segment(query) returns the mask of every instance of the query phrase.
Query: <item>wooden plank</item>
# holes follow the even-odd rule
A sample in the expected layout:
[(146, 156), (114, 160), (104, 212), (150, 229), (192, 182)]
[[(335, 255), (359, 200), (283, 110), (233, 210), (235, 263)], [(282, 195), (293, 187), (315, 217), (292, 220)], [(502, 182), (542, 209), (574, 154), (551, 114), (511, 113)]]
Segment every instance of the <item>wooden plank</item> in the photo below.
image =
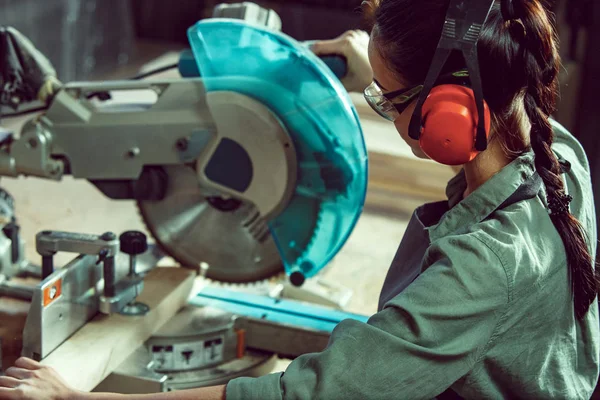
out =
[(188, 300), (194, 281), (194, 272), (181, 268), (155, 268), (146, 277), (143, 291), (137, 300), (148, 305), (151, 310), (143, 317), (124, 316), (117, 314), (109, 316), (99, 314), (41, 362), (42, 364), (51, 366), (74, 388), (84, 391), (91, 391), (101, 382), (168, 320), (175, 315)]
[(30, 303), (25, 301), (3, 297), (0, 297), (0, 353), (1, 351), (0, 368), (5, 369), (13, 365), (16, 359), (20, 357), (22, 346), (22, 334)]
[(446, 198), (445, 189), (447, 182), (456, 174), (451, 167), (439, 164), (431, 161), (393, 155), (371, 151), (369, 155), (369, 184), (365, 208), (382, 212), (409, 214), (418, 206), (424, 203), (443, 200)]

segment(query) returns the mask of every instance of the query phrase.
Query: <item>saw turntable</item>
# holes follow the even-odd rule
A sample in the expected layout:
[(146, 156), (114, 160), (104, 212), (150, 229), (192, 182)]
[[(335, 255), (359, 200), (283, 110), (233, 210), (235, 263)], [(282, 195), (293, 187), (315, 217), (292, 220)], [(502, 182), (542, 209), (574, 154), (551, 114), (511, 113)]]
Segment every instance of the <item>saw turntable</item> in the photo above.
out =
[[(341, 311), (349, 294), (332, 284), (326, 287), (317, 277), (343, 246), (362, 212), (367, 182), (367, 154), (358, 118), (350, 99), (334, 72), (344, 68), (340, 58), (319, 59), (306, 46), (279, 32), (281, 22), (275, 13), (250, 3), (217, 6), (213, 17), (199, 22), (187, 30), (191, 49), (183, 53), (177, 66), (182, 78), (61, 84), (50, 65), (28, 40), (11, 28), (2, 30), (5, 71), (2, 78), (2, 110), (38, 100), (43, 104), (43, 113), (28, 121), (19, 132), (5, 132), (0, 143), (0, 175), (7, 177), (32, 176), (59, 181), (66, 175), (87, 180), (111, 200), (135, 200), (152, 240), (140, 232), (84, 234), (44, 230), (35, 237), (41, 268), (26, 262), (11, 195), (0, 191), (0, 215), (4, 234), (0, 236), (0, 295), (31, 301), (23, 333), (22, 354), (43, 361), (98, 314), (143, 318), (152, 308), (137, 299), (144, 288), (144, 279), (163, 257), (173, 258), (181, 267), (197, 271), (199, 276), (186, 306), (104, 379), (97, 389), (121, 392), (156, 392), (224, 383), (235, 377), (259, 375), (271, 371), (276, 354), (289, 357), (324, 349), (333, 326), (346, 317), (366, 321), (365, 317)], [(78, 255), (64, 266), (55, 265), (54, 256), (61, 251)], [(15, 284), (15, 277), (37, 277), (41, 281), (33, 285)], [(119, 102), (122, 93), (140, 93), (135, 102)]]

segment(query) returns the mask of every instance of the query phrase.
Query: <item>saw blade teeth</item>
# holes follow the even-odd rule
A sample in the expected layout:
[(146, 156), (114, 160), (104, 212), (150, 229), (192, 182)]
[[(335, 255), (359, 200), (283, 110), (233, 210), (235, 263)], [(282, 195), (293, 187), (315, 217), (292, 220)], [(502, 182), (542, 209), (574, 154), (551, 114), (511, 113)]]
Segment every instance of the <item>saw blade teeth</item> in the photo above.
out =
[(316, 217), (315, 226), (313, 233), (305, 249), (298, 258), (296, 262), (298, 265), (300, 260), (304, 260), (307, 256), (315, 242), (316, 242), (317, 234), (322, 225), (322, 220), (323, 220), (322, 216), (324, 211), (320, 204), (319, 209)]
[(205, 283), (208, 286), (230, 290), (237, 290), (250, 293), (255, 293), (259, 292), (263, 294), (268, 294), (276, 285), (281, 283), (288, 278), (283, 272), (264, 280), (262, 280), (244, 283), (235, 283), (219, 281), (204, 277), (202, 278)]
[(310, 240), (309, 240), (305, 249), (300, 256), (296, 260), (297, 265), (300, 260), (304, 260), (307, 256), (316, 241), (317, 235), (323, 224), (323, 214), (325, 213), (325, 209), (323, 207), (321, 203), (319, 206), (319, 210), (316, 217), (315, 226), (313, 233)]

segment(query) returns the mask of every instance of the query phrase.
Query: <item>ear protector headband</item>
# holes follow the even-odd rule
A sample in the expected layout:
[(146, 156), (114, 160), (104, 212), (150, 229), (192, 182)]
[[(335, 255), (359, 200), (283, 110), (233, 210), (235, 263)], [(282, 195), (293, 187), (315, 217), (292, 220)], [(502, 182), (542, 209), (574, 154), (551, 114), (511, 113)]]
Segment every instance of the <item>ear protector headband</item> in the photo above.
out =
[[(446, 16), (441, 37), (409, 125), (409, 137), (419, 141), (422, 149), (430, 158), (443, 164), (458, 165), (471, 161), (479, 152), (487, 149), (487, 141), (490, 128), (490, 113), (483, 99), (483, 91), (478, 60), (477, 44), (483, 27), (494, 4), (494, 0), (451, 0)], [(460, 51), (464, 57), (472, 89), (456, 85), (446, 85), (434, 87), (446, 62), (454, 50)], [(477, 119), (477, 127), (472, 123)]]

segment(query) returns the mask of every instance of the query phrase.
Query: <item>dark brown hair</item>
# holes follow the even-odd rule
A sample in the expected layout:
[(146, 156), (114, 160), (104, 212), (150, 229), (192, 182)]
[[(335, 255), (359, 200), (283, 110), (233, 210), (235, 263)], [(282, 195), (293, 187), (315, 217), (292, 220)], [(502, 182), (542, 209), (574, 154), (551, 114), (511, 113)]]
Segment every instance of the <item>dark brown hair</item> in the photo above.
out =
[[(499, 2), (495, 4), (483, 29), (478, 46), (479, 60), (485, 99), (492, 112), (492, 122), (493, 140), (497, 140), (509, 157), (515, 157), (532, 147), (535, 154), (535, 166), (545, 185), (549, 202), (560, 200), (565, 192), (564, 184), (561, 178), (561, 165), (552, 150), (553, 132), (549, 117), (555, 110), (558, 91), (558, 75), (560, 63), (556, 33), (549, 14), (539, 0), (513, 0), (512, 19), (504, 20)], [(376, 46), (390, 69), (402, 83), (410, 86), (424, 81), (439, 40), (449, 0), (381, 0), (364, 2), (363, 7), (371, 21)], [(593, 260), (586, 243), (581, 225), (569, 212), (561, 213), (551, 213), (551, 218), (561, 237), (565, 247), (570, 273), (576, 317), (581, 318), (586, 314), (598, 291)], [(443, 72), (451, 72), (466, 67), (462, 55), (456, 54), (450, 58)], [(523, 121), (531, 124), (530, 135), (525, 134)]]

